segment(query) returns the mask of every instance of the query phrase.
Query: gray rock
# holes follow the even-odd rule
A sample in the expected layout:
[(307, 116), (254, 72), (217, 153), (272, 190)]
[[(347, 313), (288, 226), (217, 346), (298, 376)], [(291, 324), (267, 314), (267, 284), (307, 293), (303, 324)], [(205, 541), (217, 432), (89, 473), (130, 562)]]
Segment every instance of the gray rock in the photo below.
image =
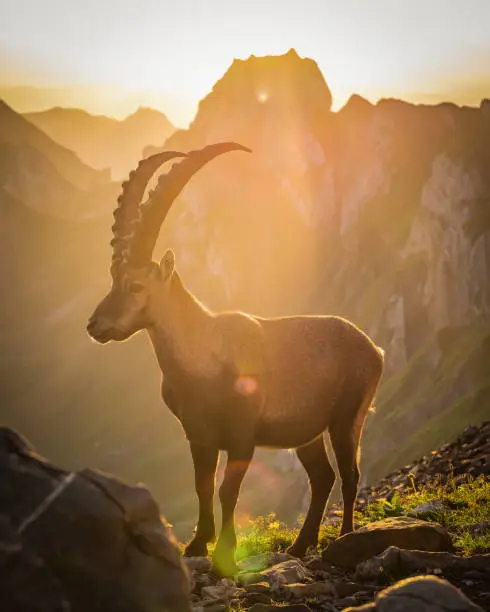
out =
[(90, 470), (71, 473), (61, 470), (39, 457), (22, 437), (2, 426), (0, 435), (0, 609), (15, 612), (25, 611), (40, 612), (45, 610), (107, 612), (155, 612), (167, 609), (177, 612), (188, 612), (190, 608), (190, 581), (170, 530), (161, 519), (159, 508), (145, 488), (129, 486), (118, 480)]
[(469, 571), (474, 570), (490, 572), (490, 554), (473, 555), (469, 557), (464, 557), (448, 553), (403, 550), (396, 547), (390, 547), (381, 554), (359, 564), (356, 569), (355, 578), (360, 581), (375, 580), (387, 572), (398, 576), (421, 570), (450, 570)]
[(451, 509), (445, 502), (439, 499), (433, 499), (416, 507), (408, 512), (407, 511), (407, 516), (418, 518), (425, 520), (431, 519), (436, 520), (440, 514)]
[(444, 580), (430, 576), (422, 576), (401, 581), (379, 593), (374, 604), (352, 608), (347, 608), (342, 612), (364, 612), (368, 611), (385, 612), (483, 612), (481, 608), (473, 603), (459, 590)]
[(272, 593), (280, 591), (283, 586), (290, 584), (297, 583), (304, 580), (309, 574), (307, 569), (299, 559), (294, 559), (282, 562), (262, 572), (261, 573), (262, 579), (269, 583), (271, 588)]
[[(263, 583), (265, 577), (259, 572), (251, 572), (247, 573), (242, 573), (235, 576), (236, 582), (239, 586), (247, 587), (250, 586), (254, 586), (258, 583)], [(271, 585), (268, 585), (269, 590)]]
[(261, 572), (255, 572), (238, 574), (236, 578), (239, 585), (244, 586), (265, 582), (269, 585), (271, 592), (276, 592), (280, 590), (282, 586), (299, 582), (303, 580), (310, 575), (308, 570), (305, 566), (299, 559), (291, 558)]
[(350, 581), (345, 581), (337, 580), (332, 583), (338, 596), (342, 598), (355, 594), (359, 592), (363, 592), (369, 589), (374, 591), (376, 587), (358, 583)]
[(258, 572), (282, 562), (295, 559), (292, 556), (286, 553), (263, 553), (265, 554), (251, 556), (243, 559), (237, 563), (237, 564), (241, 571), (246, 572)]
[(287, 584), (282, 587), (286, 598), (306, 599), (316, 597), (335, 597), (337, 594), (332, 583), (324, 581), (320, 582)]
[(467, 532), (474, 536), (482, 536), (487, 534), (490, 530), (490, 521), (484, 521), (463, 526), (458, 530), (462, 532)]
[(268, 582), (260, 582), (256, 583), (253, 583), (245, 586), (244, 589), (247, 593), (262, 593), (269, 594), (270, 592), (270, 586)]
[(278, 607), (279, 606), (258, 603), (253, 605), (248, 612), (306, 612), (311, 612), (311, 609), (307, 605), (303, 604), (291, 604)]
[(244, 590), (239, 588), (232, 580), (224, 578), (220, 580), (216, 585), (203, 587), (201, 591), (201, 596), (202, 600), (219, 600), (223, 602), (229, 602), (231, 599), (239, 594), (245, 594)]
[(210, 572), (212, 568), (212, 560), (208, 557), (184, 557), (183, 561), (186, 566), (190, 571), (205, 572)]
[(449, 534), (441, 525), (407, 517), (393, 517), (372, 523), (354, 532), (349, 533), (332, 542), (322, 553), (323, 561), (345, 567), (354, 567), (359, 563), (381, 553), (390, 546), (395, 546), (399, 548), (434, 551), (452, 551), (452, 546)]
[(250, 592), (246, 594), (244, 599), (247, 607), (251, 607), (253, 605), (257, 603), (266, 604), (271, 604), (272, 600), (270, 596), (264, 593), (256, 592)]
[(206, 602), (201, 602), (193, 607), (193, 612), (229, 612), (230, 608), (228, 603), (214, 600), (210, 600)]

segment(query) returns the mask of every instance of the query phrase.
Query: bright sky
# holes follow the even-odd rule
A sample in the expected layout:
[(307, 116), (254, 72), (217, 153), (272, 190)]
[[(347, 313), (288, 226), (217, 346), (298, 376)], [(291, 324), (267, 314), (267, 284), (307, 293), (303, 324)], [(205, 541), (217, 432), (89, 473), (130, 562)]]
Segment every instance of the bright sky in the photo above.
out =
[(281, 54), (293, 46), (301, 56), (311, 57), (317, 61), (334, 96), (334, 107), (340, 107), (352, 92), (359, 93), (373, 100), (383, 96), (415, 97), (420, 93), (447, 95), (454, 88), (468, 87), (475, 78), (483, 89), (481, 97), (490, 93), (490, 0), (172, 0), (2, 0), (0, 47), (3, 58), (2, 80), (17, 84), (86, 85), (114, 85), (114, 93), (104, 87), (104, 95), (116, 103), (120, 86), (140, 96), (142, 105), (155, 99), (161, 94), (168, 95), (170, 108), (164, 109), (176, 124), (184, 125), (191, 119), (199, 100), (206, 95), (236, 57), (244, 59), (251, 55)]

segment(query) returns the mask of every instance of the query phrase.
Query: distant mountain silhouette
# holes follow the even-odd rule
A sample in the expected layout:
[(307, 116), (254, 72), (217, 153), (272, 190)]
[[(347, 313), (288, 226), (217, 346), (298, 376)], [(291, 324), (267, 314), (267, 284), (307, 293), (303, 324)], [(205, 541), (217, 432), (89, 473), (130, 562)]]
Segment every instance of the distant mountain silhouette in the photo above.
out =
[(101, 202), (112, 189), (109, 182), (109, 172), (96, 170), (83, 163), (76, 154), (57, 143), (21, 115), (17, 113), (1, 100), (0, 102), (0, 167), (3, 180), (0, 188), (12, 197), (21, 201), (26, 205), (43, 213), (52, 213), (63, 218), (80, 218), (91, 214), (100, 207)]
[(83, 161), (93, 167), (98, 169), (111, 168), (113, 178), (118, 179), (125, 177), (138, 162), (142, 155), (143, 148), (148, 145), (164, 142), (173, 132), (175, 128), (163, 113), (149, 108), (140, 108), (123, 120), (119, 120), (101, 115), (93, 115), (83, 110), (57, 107), (44, 111), (24, 114), (24, 117), (41, 129), (55, 141), (76, 152)]

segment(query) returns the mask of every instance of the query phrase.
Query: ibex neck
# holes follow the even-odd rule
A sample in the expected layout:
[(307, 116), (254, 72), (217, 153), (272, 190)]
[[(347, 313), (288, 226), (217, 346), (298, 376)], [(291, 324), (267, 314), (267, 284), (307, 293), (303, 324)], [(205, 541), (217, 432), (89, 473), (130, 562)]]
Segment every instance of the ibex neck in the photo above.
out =
[(168, 289), (170, 293), (156, 306), (152, 324), (148, 330), (161, 370), (168, 377), (189, 373), (195, 374), (201, 372), (206, 375), (215, 354), (215, 348), (217, 341), (214, 323), (214, 315), (203, 306), (186, 288), (177, 274), (175, 274)]

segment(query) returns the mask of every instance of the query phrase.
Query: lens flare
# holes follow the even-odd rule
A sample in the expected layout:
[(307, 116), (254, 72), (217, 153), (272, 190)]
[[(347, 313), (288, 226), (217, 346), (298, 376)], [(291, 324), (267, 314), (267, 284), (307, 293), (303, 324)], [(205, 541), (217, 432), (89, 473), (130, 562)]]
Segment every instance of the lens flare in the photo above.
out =
[(242, 375), (237, 378), (235, 382), (235, 390), (239, 393), (246, 396), (250, 396), (254, 394), (259, 390), (259, 386), (258, 382), (256, 378), (251, 376), (244, 376)]
[(268, 92), (264, 90), (260, 90), (257, 95), (257, 98), (259, 102), (263, 104), (264, 103), (268, 101), (269, 96)]

